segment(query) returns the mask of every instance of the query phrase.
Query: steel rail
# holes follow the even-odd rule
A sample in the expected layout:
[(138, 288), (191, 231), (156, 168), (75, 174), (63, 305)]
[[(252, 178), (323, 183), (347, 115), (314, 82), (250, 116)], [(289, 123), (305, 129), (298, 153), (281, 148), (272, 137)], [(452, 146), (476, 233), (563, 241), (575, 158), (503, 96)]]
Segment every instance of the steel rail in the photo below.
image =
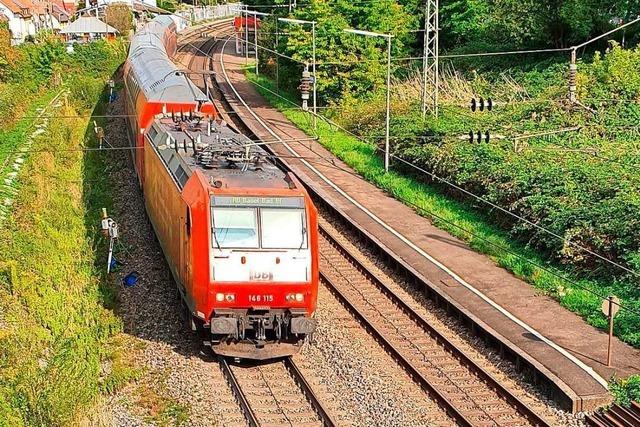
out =
[(640, 405), (636, 402), (632, 402), (628, 408), (618, 405), (611, 406), (608, 410), (601, 412), (597, 412), (586, 417), (585, 421), (587, 426), (592, 427), (636, 427), (640, 425)]
[(226, 376), (231, 387), (232, 391), (238, 400), (238, 402), (243, 410), (248, 423), (250, 427), (260, 427), (260, 424), (256, 415), (251, 406), (238, 381), (225, 358), (219, 355), (218, 359), (224, 375)]
[(376, 339), (383, 347), (411, 377), (414, 381), (439, 403), (456, 421), (460, 426), (467, 427), (473, 426), (467, 419), (456, 407), (452, 405), (448, 398), (441, 393), (436, 386), (431, 383), (414, 365), (403, 356), (400, 352), (373, 324), (364, 314), (360, 312), (357, 308), (339, 288), (338, 286), (321, 271), (320, 278), (325, 285), (338, 299), (364, 326)]
[[(483, 381), (492, 388), (522, 415), (535, 425), (543, 427), (551, 425), (546, 420), (532, 410), (520, 399), (507, 389), (487, 371), (472, 360), (468, 355), (463, 352), (443, 334), (429, 324), (427, 320), (396, 294), (361, 262), (352, 252), (339, 243), (332, 233), (320, 225), (320, 233), (333, 246), (361, 273), (383, 293), (389, 300), (393, 304), (402, 310), (408, 317), (433, 338), (465, 366), (475, 373)], [(337, 292), (342, 300), (347, 301), (347, 297), (341, 292), (336, 287), (325, 275), (324, 280), (328, 282), (331, 288)], [(375, 329), (373, 325), (369, 327)], [(349, 301), (348, 305), (352, 306)]]
[[(338, 425), (329, 411), (321, 401), (291, 356), (282, 360), (282, 361), (286, 370), (291, 376), (322, 423), (326, 427), (334, 427)], [(245, 417), (250, 427), (259, 427), (261, 424), (257, 415), (251, 406), (249, 401), (233, 371), (229, 365), (226, 358), (219, 356), (218, 359), (221, 366), (222, 370), (230, 385), (233, 393), (236, 397), (245, 415)]]
[(311, 386), (302, 373), (293, 359), (293, 357), (289, 357), (284, 359), (285, 366), (289, 371), (294, 379), (301, 389), (321, 420), (321, 421), (325, 427), (334, 427), (338, 425), (331, 414), (321, 401), (313, 390)]

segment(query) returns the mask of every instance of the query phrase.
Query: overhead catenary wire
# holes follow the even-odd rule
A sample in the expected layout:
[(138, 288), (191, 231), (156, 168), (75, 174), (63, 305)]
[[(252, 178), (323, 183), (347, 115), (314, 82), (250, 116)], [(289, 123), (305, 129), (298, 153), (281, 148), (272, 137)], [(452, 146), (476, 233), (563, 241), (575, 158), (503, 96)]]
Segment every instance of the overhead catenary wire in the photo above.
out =
[[(469, 196), (485, 203), (499, 210), (508, 215), (525, 222), (533, 227), (550, 235), (577, 249), (581, 250), (607, 263), (609, 263), (624, 271), (637, 277), (640, 277), (640, 273), (622, 265), (603, 256), (566, 238), (531, 221), (479, 196), (436, 175), (412, 163), (398, 157), (392, 154), (392, 157), (397, 159), (418, 170), (429, 175), (434, 179), (453, 187)], [(262, 85), (256, 84), (266, 89), (270, 92), (282, 98), (296, 106), (298, 105), (285, 97), (283, 97), (267, 88)], [(317, 116), (337, 126), (337, 124), (324, 116), (317, 114)], [(348, 132), (357, 138), (362, 140), (361, 136)], [(342, 126), (341, 129), (346, 130)]]
[[(606, 297), (579, 283), (564, 275), (560, 274), (541, 264), (501, 246), (496, 244), (477, 234), (445, 219), (423, 207), (419, 206), (412, 202), (407, 200), (400, 196), (397, 196), (399, 200), (416, 209), (451, 225), (463, 231), (484, 241), (493, 246), (509, 253), (527, 262), (572, 285), (577, 288), (603, 299)], [(637, 312), (632, 308), (624, 304), (620, 304), (620, 307), (628, 312), (640, 315), (640, 313)], [(333, 123), (331, 120), (318, 114), (318, 116), (329, 123)], [(345, 172), (354, 175), (361, 176), (351, 171), (345, 171)], [(282, 98), (291, 103), (294, 103), (283, 96)], [(334, 123), (338, 127), (342, 127), (339, 125)]]
[[(426, 208), (408, 200), (400, 195), (396, 196), (401, 201), (418, 211), (423, 212), (430, 216), (451, 226), (475, 238), (479, 239), (495, 248), (505, 252), (538, 268), (569, 284), (604, 300), (608, 297), (594, 290), (579, 283), (565, 275), (559, 273), (550, 268), (528, 258), (510, 249), (496, 243), (487, 238), (482, 236), (443, 217)], [(620, 308), (636, 315), (640, 316), (640, 312), (625, 304), (619, 303)]]
[[(392, 157), (397, 159), (418, 170), (429, 175), (434, 179), (453, 187), (476, 199), (485, 203), (511, 216), (521, 220), (538, 229), (568, 244), (577, 249), (582, 250), (603, 261), (611, 264), (637, 277), (640, 277), (639, 273), (605, 257), (589, 249), (571, 241), (561, 236), (554, 232), (534, 223), (529, 220), (487, 200), (461, 187), (454, 184), (449, 181), (423, 169), (416, 165), (392, 154)], [(356, 138), (365, 141), (362, 137), (348, 130), (322, 115), (318, 114), (323, 120), (349, 133)], [(297, 105), (292, 101), (286, 98), (276, 94), (292, 104)], [(267, 88), (266, 89), (275, 94), (275, 93)], [(265, 87), (263, 86), (258, 84), (258, 86)]]
[[(544, 53), (553, 53), (566, 52), (572, 50), (569, 48), (551, 48), (547, 49), (519, 50), (490, 52), (471, 53), (451, 54), (440, 54), (438, 58), (447, 59), (465, 58), (478, 57), (484, 57), (501, 56), (527, 54)], [(386, 62), (386, 59), (382, 58), (373, 58), (369, 59), (363, 59), (351, 61), (322, 61), (317, 63), (318, 66), (327, 65), (351, 65), (374, 62)], [(412, 56), (410, 57), (398, 57), (390, 59), (393, 62), (399, 62), (425, 60), (424, 56)]]

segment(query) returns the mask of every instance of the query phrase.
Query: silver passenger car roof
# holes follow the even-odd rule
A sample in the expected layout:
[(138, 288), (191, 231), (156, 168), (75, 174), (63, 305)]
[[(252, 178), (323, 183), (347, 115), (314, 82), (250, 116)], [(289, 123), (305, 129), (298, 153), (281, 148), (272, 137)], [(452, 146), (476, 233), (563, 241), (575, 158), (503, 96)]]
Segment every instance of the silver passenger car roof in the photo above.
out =
[(163, 38), (166, 31), (171, 27), (175, 28), (175, 22), (168, 16), (159, 16), (150, 21), (147, 25), (132, 37), (129, 54), (131, 69), (135, 76), (148, 101), (153, 102), (194, 103), (201, 101), (207, 101), (206, 95), (186, 76), (182, 74), (176, 74), (179, 70), (167, 53), (163, 44)]

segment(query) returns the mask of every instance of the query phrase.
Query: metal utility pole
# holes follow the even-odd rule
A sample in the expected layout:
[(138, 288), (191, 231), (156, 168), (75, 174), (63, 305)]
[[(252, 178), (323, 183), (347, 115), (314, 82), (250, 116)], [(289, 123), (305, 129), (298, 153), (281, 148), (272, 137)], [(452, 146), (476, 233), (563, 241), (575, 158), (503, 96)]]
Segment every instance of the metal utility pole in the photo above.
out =
[(245, 50), (245, 64), (248, 64), (248, 6), (245, 5), (245, 15), (244, 24), (243, 22), (245, 29), (245, 46), (244, 44)]
[[(257, 30), (258, 32), (257, 22), (258, 16), (269, 16), (272, 14), (253, 11), (247, 10), (247, 19), (250, 12), (253, 16), (254, 22), (254, 40), (255, 62), (256, 60), (255, 69), (256, 75), (260, 74), (259, 73), (258, 64), (259, 59), (258, 56), (258, 45)], [(248, 45), (248, 23), (247, 26), (247, 47)], [(246, 59), (248, 63), (248, 53), (247, 54)], [(247, 51), (248, 52), (248, 48)]]
[(428, 112), (438, 117), (439, 67), (439, 44), (438, 40), (439, 26), (439, 0), (426, 0), (425, 11), (424, 41), (423, 50), (423, 77), (422, 100), (422, 108), (423, 118)]
[[(279, 37), (278, 18), (276, 18), (275, 23), (275, 42), (274, 51), (278, 53), (279, 43)], [(277, 54), (275, 55), (276, 61), (276, 93), (279, 93), (279, 55)]]
[(568, 81), (569, 89), (569, 101), (574, 104), (577, 100), (577, 83), (576, 79), (577, 71), (577, 62), (576, 64), (577, 56), (577, 49), (573, 48), (570, 55), (569, 76), (569, 83)]
[(385, 173), (389, 171), (390, 149), (390, 94), (391, 72), (391, 41), (393, 35), (353, 29), (345, 29), (342, 31), (349, 33), (373, 37), (382, 37), (387, 39), (387, 65), (386, 88), (386, 107), (385, 130), (385, 139), (384, 162)]
[(387, 53), (387, 75), (386, 108), (386, 118), (385, 141), (385, 155), (384, 162), (385, 172), (389, 172), (389, 160), (390, 142), (389, 144), (390, 136), (390, 90), (391, 62), (391, 42), (392, 36), (388, 36), (387, 39), (388, 46)]
[(255, 62), (255, 71), (256, 75), (259, 75), (258, 58), (258, 47), (257, 30), (258, 32), (257, 23), (257, 15), (254, 15), (254, 42)]

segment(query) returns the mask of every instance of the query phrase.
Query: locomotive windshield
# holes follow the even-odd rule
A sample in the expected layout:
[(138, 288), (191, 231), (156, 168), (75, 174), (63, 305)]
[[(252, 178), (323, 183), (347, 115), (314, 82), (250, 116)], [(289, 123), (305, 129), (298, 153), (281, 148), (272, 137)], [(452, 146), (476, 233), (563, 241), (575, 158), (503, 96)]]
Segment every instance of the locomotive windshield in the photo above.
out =
[[(308, 243), (304, 202), (303, 198), (216, 197), (212, 197), (212, 214), (213, 226), (212, 247), (223, 249), (307, 249)], [(245, 207), (239, 206), (244, 203), (254, 205)], [(227, 203), (235, 206), (228, 206)]]
[(306, 230), (303, 209), (270, 209), (260, 208), (261, 220), (261, 247), (267, 249), (306, 249)]
[(213, 210), (214, 232), (214, 245), (221, 248), (258, 248), (258, 243), (257, 220), (256, 209), (238, 208), (219, 208)]

